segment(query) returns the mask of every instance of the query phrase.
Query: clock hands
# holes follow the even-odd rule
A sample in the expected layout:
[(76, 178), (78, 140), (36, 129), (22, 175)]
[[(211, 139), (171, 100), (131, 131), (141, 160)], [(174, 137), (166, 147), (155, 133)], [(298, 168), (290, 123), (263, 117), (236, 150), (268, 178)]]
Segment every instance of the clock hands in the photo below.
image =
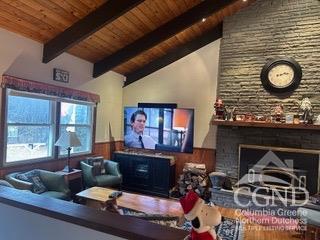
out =
[(289, 75), (289, 73), (287, 72), (282, 73), (276, 74), (276, 77), (280, 77), (285, 75)]

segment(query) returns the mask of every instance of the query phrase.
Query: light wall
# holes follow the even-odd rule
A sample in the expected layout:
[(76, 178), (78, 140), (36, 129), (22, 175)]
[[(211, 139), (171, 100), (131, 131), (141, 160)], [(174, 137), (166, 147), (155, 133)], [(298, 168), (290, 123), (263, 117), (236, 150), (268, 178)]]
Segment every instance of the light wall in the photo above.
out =
[(80, 88), (100, 95), (101, 102), (98, 106), (97, 111), (97, 119), (96, 142), (107, 142), (120, 140), (122, 137), (121, 128), (122, 130), (122, 89), (124, 77), (121, 75), (111, 71), (97, 78), (92, 81), (82, 84)]
[(101, 240), (126, 240), (122, 238), (108, 234), (70, 223), (45, 216), (10, 206), (0, 203), (0, 229), (1, 235), (0, 239), (5, 240), (15, 240), (19, 239), (30, 240), (44, 240), (42, 239), (51, 240), (67, 240), (71, 239), (84, 240), (90, 239)]
[[(80, 85), (91, 80), (92, 80), (92, 64), (84, 60), (78, 58), (66, 53), (64, 53), (47, 64), (42, 63), (42, 49), (43, 45), (39, 43), (3, 29), (0, 29), (0, 74), (6, 74), (22, 78), (48, 83), (60, 86), (76, 88)], [(53, 68), (60, 68), (69, 71), (70, 75), (70, 79), (68, 84), (54, 81), (52, 80)]]
[(179, 108), (195, 108), (194, 147), (215, 148), (215, 136), (216, 128), (209, 124), (214, 111), (213, 106), (216, 98), (216, 94), (220, 40), (217, 40), (175, 62), (144, 78), (124, 88), (123, 93), (123, 106), (137, 106), (137, 102), (170, 103), (177, 103)]
[[(123, 106), (136, 106), (138, 102), (157, 102), (161, 103), (172, 102), (177, 103), (179, 107), (195, 109), (195, 132), (194, 147), (215, 148), (215, 128), (209, 124), (213, 113), (213, 106), (216, 96), (216, 91), (218, 68), (218, 63), (220, 40), (214, 42), (154, 73), (122, 89), (124, 76), (111, 71), (95, 79), (92, 78), (92, 74), (93, 64), (86, 61), (65, 53), (55, 59), (47, 64), (42, 64), (42, 44), (2, 29), (0, 30), (0, 74), (6, 74), (18, 77), (52, 84), (60, 86), (75, 88), (99, 94), (102, 101), (98, 104), (97, 115), (96, 142), (105, 142), (123, 139), (123, 130), (122, 117)], [(66, 70), (70, 73), (70, 79), (68, 84), (53, 81), (52, 76), (53, 68), (60, 68)]]
[[(65, 87), (68, 87), (96, 93), (100, 95), (101, 101), (98, 105), (97, 113), (96, 142), (101, 142), (108, 141), (112, 138), (118, 141), (121, 137), (121, 127), (119, 127), (119, 119), (121, 119), (122, 99), (122, 90), (123, 76), (113, 72), (109, 72), (96, 79), (92, 78), (93, 63), (91, 63), (66, 53), (64, 53), (47, 64), (42, 63), (42, 49), (43, 45), (39, 43), (16, 34), (0, 28), (0, 75), (5, 74), (26, 79), (33, 80)], [(60, 68), (70, 72), (70, 79), (68, 84), (54, 81), (52, 80), (53, 68)], [(109, 123), (111, 131), (112, 136), (109, 136)]]

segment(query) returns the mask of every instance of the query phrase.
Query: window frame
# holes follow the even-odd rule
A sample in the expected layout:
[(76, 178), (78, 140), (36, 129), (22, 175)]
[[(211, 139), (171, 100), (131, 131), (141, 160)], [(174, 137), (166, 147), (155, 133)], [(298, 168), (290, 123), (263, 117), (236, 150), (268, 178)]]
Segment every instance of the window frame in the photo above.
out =
[[(0, 143), (0, 146), (3, 151), (2, 158), (4, 159), (0, 162), (0, 166), (6, 167), (32, 163), (37, 163), (55, 160), (59, 160), (63, 159), (67, 157), (67, 155), (60, 155), (59, 147), (54, 145), (57, 140), (59, 136), (60, 130), (60, 126), (61, 102), (66, 102), (70, 103), (83, 105), (87, 105), (91, 107), (90, 121), (91, 125), (85, 125), (90, 127), (90, 138), (89, 151), (77, 153), (71, 153), (71, 157), (91, 154), (93, 150), (94, 139), (95, 137), (94, 131), (96, 122), (96, 104), (89, 102), (82, 101), (70, 99), (61, 98), (53, 96), (48, 95), (22, 91), (10, 89), (11, 88), (3, 88), (2, 93), (2, 101), (1, 106), (3, 115), (1, 116), (2, 120), (1, 127), (3, 131), (3, 139)], [(19, 160), (11, 162), (8, 162), (7, 159), (8, 125), (24, 126), (51, 126), (49, 137), (49, 142), (51, 150), (51, 156), (47, 157), (43, 157), (23, 160)], [(9, 96), (13, 96), (28, 97), (34, 99), (50, 100), (50, 124), (30, 124), (26, 123), (20, 124), (8, 124), (7, 120), (9, 108), (8, 110)]]
[[(60, 136), (60, 129), (62, 126), (85, 127), (90, 127), (90, 140), (91, 144), (89, 144), (89, 151), (73, 153), (71, 151), (70, 156), (79, 156), (84, 155), (91, 154), (93, 149), (93, 140), (94, 134), (93, 132), (95, 123), (94, 120), (95, 120), (94, 113), (95, 112), (94, 107), (92, 104), (86, 104), (82, 102), (82, 103), (79, 101), (61, 101), (57, 104), (59, 104), (59, 109), (56, 111), (60, 113), (57, 116), (59, 124), (58, 123), (57, 130), (58, 136)], [(91, 114), (89, 115), (90, 119), (88, 120), (91, 122), (91, 126), (90, 124), (61, 124), (60, 122), (61, 108), (61, 104), (62, 102), (66, 103), (70, 103), (74, 104), (91, 106)], [(57, 155), (59, 159), (68, 157), (67, 156), (67, 154), (60, 154), (60, 151), (58, 147), (57, 154)]]

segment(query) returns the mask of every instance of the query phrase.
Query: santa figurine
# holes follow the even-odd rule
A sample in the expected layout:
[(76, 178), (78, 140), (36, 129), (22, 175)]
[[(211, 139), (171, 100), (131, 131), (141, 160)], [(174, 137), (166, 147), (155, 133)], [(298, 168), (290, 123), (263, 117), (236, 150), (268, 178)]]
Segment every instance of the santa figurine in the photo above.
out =
[(204, 203), (204, 200), (200, 198), (194, 191), (189, 191), (186, 196), (180, 199), (180, 202), (183, 209), (185, 218), (191, 222), (192, 228), (189, 239), (194, 240), (219, 240), (215, 231), (214, 226), (221, 224), (221, 215), (218, 209), (214, 206), (210, 206)]
[(226, 111), (226, 108), (225, 107), (222, 99), (218, 97), (216, 100), (216, 101), (214, 105), (215, 110), (216, 114), (214, 115), (216, 115), (216, 119), (224, 120)]

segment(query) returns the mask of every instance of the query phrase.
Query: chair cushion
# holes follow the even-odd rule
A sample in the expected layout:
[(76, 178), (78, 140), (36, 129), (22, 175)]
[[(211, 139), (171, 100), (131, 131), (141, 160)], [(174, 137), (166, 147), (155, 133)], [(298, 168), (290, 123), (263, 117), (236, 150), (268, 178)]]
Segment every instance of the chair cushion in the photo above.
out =
[(3, 186), (14, 188), (15, 187), (8, 182), (4, 180), (0, 180), (0, 185)]
[(41, 195), (41, 196), (45, 196), (59, 199), (64, 200), (69, 200), (69, 196), (61, 192), (51, 191), (45, 191), (47, 192), (43, 192)]
[(96, 176), (97, 186), (115, 186), (120, 185), (121, 181), (121, 177), (110, 175), (99, 175), (101, 176)]
[(98, 176), (104, 174), (105, 174), (104, 162), (104, 158), (101, 156), (97, 157), (91, 157), (87, 158), (87, 161), (89, 165), (93, 166), (93, 174), (94, 176)]
[(39, 194), (43, 193), (44, 192), (48, 190), (42, 182), (39, 173), (39, 171), (35, 170), (33, 170), (25, 173), (16, 174), (15, 178), (19, 179), (20, 180), (29, 182), (33, 184), (32, 192)]

